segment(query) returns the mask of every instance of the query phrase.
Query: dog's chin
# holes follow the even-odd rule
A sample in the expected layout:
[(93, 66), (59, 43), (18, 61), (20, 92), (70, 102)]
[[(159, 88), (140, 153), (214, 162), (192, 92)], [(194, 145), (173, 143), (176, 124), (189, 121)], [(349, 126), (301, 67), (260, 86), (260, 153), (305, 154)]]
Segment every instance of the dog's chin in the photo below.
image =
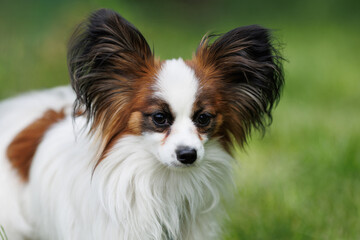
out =
[(161, 163), (169, 169), (171, 170), (178, 171), (186, 170), (198, 167), (196, 163), (190, 164), (184, 164), (180, 162), (176, 161), (173, 162), (171, 162)]

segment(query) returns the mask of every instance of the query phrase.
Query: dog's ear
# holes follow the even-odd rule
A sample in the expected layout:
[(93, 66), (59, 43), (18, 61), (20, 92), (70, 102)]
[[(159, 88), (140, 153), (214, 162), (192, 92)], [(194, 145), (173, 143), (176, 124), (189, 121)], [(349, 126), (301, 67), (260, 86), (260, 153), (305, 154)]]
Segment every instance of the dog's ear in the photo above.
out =
[(263, 130), (265, 126), (271, 123), (272, 118), (271, 111), (275, 103), (278, 101), (284, 81), (281, 61), (282, 59), (272, 42), (270, 31), (259, 26), (254, 25), (234, 29), (218, 38), (211, 45), (210, 41), (213, 36), (204, 36), (196, 53), (195, 60), (203, 71), (204, 82), (213, 78), (212, 82), (219, 86), (218, 89), (223, 97), (224, 106), (223, 116), (224, 114), (223, 132), (226, 134), (223, 137), (226, 142), (231, 142), (232, 135), (240, 145), (246, 142), (246, 138), (250, 133), (252, 127)]
[[(88, 118), (88, 121), (92, 121), (92, 127), (97, 127), (101, 121), (111, 121), (106, 119), (110, 119), (114, 116), (104, 116), (116, 112), (125, 107), (124, 105), (129, 102), (132, 91), (132, 85), (135, 80), (148, 73), (154, 65), (154, 57), (148, 44), (142, 34), (130, 23), (112, 10), (102, 9), (93, 13), (88, 20), (78, 26), (69, 43), (68, 58), (68, 65), (72, 86), (77, 95), (77, 100), (75, 106), (75, 112), (85, 113)], [(102, 122), (102, 126), (107, 124)]]

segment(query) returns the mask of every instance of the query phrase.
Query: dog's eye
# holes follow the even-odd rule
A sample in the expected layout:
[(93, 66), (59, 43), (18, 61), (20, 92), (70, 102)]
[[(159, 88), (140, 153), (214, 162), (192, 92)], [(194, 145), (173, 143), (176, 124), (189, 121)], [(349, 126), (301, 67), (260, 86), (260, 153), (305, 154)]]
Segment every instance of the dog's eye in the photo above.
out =
[(166, 114), (159, 112), (152, 114), (152, 119), (154, 123), (158, 126), (163, 127), (167, 125), (168, 125), (168, 118)]
[(200, 127), (204, 127), (208, 126), (211, 120), (212, 117), (213, 116), (208, 113), (203, 113), (198, 116), (196, 120), (196, 124)]

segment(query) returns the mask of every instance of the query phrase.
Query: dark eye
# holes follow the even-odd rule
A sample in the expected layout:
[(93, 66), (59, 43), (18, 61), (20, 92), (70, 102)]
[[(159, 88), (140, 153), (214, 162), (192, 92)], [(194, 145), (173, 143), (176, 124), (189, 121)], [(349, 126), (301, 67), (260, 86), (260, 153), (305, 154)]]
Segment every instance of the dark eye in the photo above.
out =
[(154, 113), (152, 116), (152, 119), (154, 123), (158, 126), (162, 127), (168, 124), (168, 119), (166, 115), (166, 114), (159, 112), (158, 113)]
[(197, 125), (201, 127), (205, 127), (209, 125), (210, 122), (212, 117), (211, 115), (207, 113), (202, 113), (204, 114), (201, 114), (197, 117), (196, 121)]

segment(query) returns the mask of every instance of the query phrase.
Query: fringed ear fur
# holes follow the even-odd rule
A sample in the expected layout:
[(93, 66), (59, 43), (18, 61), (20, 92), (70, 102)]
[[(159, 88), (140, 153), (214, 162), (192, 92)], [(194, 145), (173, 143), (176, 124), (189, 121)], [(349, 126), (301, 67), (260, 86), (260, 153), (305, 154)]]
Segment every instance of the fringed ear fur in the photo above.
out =
[(223, 107), (224, 122), (222, 128), (223, 135), (222, 138), (227, 147), (232, 146), (233, 140), (242, 146), (250, 134), (252, 128), (258, 129), (263, 131), (267, 125), (271, 124), (272, 118), (271, 111), (279, 99), (284, 82), (284, 78), (282, 64), (283, 59), (273, 43), (269, 30), (256, 25), (241, 27), (234, 29), (218, 38), (211, 45), (210, 40), (215, 36), (205, 36), (198, 47), (194, 60), (198, 68), (202, 68), (202, 81), (218, 85), (224, 102)]
[(100, 126), (103, 132), (110, 131), (111, 124), (117, 124), (117, 128), (126, 127), (127, 119), (129, 114), (116, 114), (123, 109), (130, 110), (127, 106), (131, 101), (133, 90), (133, 85), (138, 79), (152, 71), (155, 66), (153, 55), (149, 46), (142, 34), (130, 23), (112, 10), (102, 9), (93, 13), (85, 23), (80, 24), (70, 40), (68, 54), (68, 66), (71, 79), (71, 84), (77, 95), (74, 112), (85, 114), (90, 122), (92, 131)]

